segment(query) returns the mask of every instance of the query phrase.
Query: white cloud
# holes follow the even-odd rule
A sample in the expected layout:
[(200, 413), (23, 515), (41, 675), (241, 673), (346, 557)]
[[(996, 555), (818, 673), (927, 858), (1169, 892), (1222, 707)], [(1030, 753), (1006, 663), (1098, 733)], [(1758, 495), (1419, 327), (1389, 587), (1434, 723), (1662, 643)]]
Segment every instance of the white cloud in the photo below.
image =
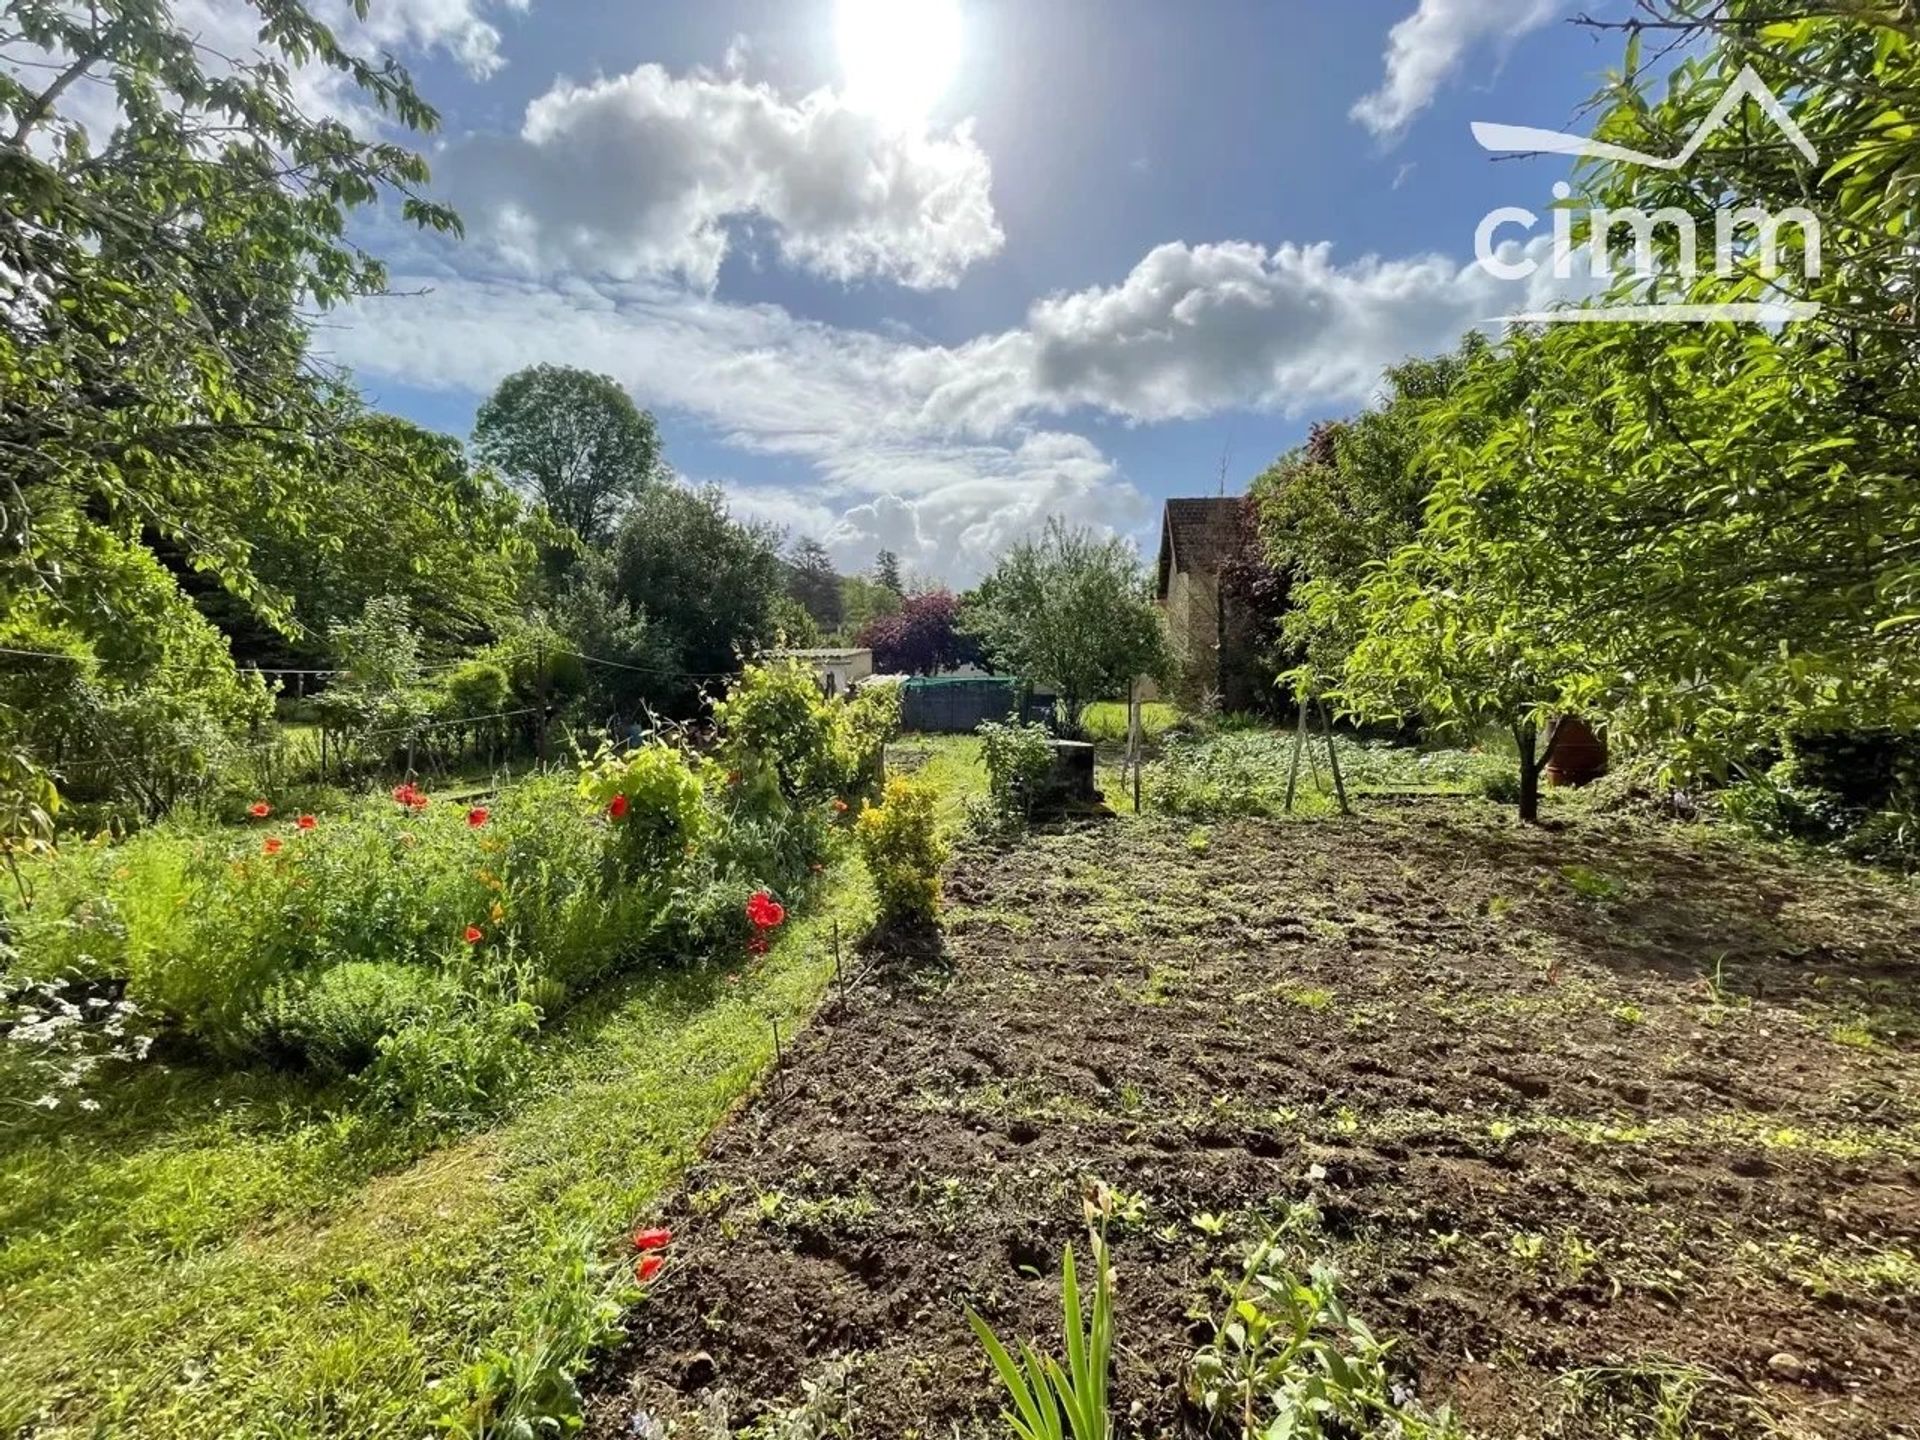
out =
[(1385, 74), (1381, 86), (1355, 103), (1350, 115), (1386, 141), (1399, 138), (1415, 115), (1428, 106), (1442, 85), (1456, 72), (1471, 49), (1488, 38), (1506, 42), (1545, 24), (1561, 7), (1563, 0), (1420, 0), (1415, 12), (1399, 21), (1390, 31), (1384, 58)]
[(970, 264), (998, 253), (1004, 238), (991, 206), (989, 161), (965, 123), (944, 134), (890, 124), (853, 108), (826, 88), (792, 101), (737, 75), (696, 71), (678, 78), (649, 63), (619, 77), (582, 84), (560, 81), (529, 104), (518, 136), (475, 136), (450, 147), (436, 166), (454, 203), (515, 262), (535, 270), (564, 269), (625, 279), (673, 273), (710, 290), (730, 244), (730, 223), (757, 219), (771, 223), (780, 253), (794, 265), (842, 283), (873, 276), (920, 288), (951, 287)]
[(579, 365), (616, 376), (645, 406), (698, 419), (731, 446), (807, 465), (817, 484), (730, 487), (743, 510), (819, 536), (844, 565), (865, 566), (883, 545), (915, 568), (965, 583), (984, 571), (1004, 545), (1055, 515), (1140, 536), (1153, 517), (1144, 496), (1101, 450), (1058, 418), (1091, 409), (1142, 424), (1245, 408), (1290, 413), (1363, 403), (1376, 390), (1383, 367), (1410, 355), (1439, 351), (1494, 315), (1547, 305), (1558, 293), (1550, 280), (1512, 286), (1440, 255), (1336, 262), (1328, 246), (1162, 245), (1118, 284), (1048, 297), (1032, 306), (1024, 326), (953, 347), (803, 321), (778, 306), (731, 304), (656, 280), (623, 284), (397, 276), (396, 289), (431, 288), (425, 296), (366, 302), (334, 337), (338, 357), (364, 374), (484, 394), (511, 370), (542, 361)]
[(964, 432), (927, 412), (923, 377), (955, 362), (952, 351), (801, 321), (779, 307), (731, 305), (656, 282), (605, 286), (397, 276), (396, 289), (428, 293), (361, 303), (343, 329), (321, 331), (319, 340), (364, 377), (485, 394), (513, 369), (543, 361), (577, 365), (613, 375), (646, 406), (698, 419), (736, 448), (802, 462), (818, 480), (807, 487), (727, 486), (743, 512), (819, 536), (843, 565), (864, 569), (881, 546), (895, 549), (909, 566), (964, 584), (985, 571), (1001, 548), (1054, 515), (1122, 533), (1144, 530), (1152, 507), (1099, 449), (1081, 436), (1008, 418), (990, 434)]
[(525, 12), (530, 0), (377, 0), (363, 22), (355, 17), (349, 0), (329, 0), (318, 12), (353, 48), (424, 52), (440, 50), (455, 58), (474, 78), (486, 78), (506, 64), (500, 52), (501, 32), (484, 17), (484, 11), (504, 9)]
[[(1239, 407), (1289, 413), (1366, 400), (1376, 389), (1384, 367), (1406, 357), (1450, 348), (1464, 332), (1508, 312), (1545, 308), (1573, 287), (1553, 282), (1543, 269), (1525, 286), (1498, 281), (1479, 267), (1435, 254), (1336, 263), (1330, 245), (1166, 244), (1148, 253), (1120, 284), (1048, 297), (1031, 306), (1024, 327), (952, 350), (923, 350), (902, 367), (924, 379), (927, 417), (965, 430), (987, 432), (1037, 410), (1057, 414), (1088, 406), (1139, 423), (1196, 418)], [(1542, 258), (1549, 241), (1536, 236), (1529, 250)]]

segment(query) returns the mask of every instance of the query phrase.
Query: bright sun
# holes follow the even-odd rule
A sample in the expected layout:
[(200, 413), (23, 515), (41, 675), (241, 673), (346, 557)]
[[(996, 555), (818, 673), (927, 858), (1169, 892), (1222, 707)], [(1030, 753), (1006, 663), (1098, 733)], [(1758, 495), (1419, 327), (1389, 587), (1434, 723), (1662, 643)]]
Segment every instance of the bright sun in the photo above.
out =
[(956, 0), (837, 0), (836, 21), (837, 39), (848, 102), (896, 123), (909, 124), (923, 120), (950, 84), (958, 63), (962, 29)]

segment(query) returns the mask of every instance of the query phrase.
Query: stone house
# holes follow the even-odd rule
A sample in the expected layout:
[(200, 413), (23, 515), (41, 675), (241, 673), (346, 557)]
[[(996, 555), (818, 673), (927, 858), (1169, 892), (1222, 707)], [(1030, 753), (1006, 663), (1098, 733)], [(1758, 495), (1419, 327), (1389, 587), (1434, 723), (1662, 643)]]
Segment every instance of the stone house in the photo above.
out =
[(1245, 497), (1234, 497), (1169, 499), (1165, 504), (1157, 567), (1157, 595), (1178, 669), (1174, 692), (1181, 701), (1192, 705), (1213, 696), (1225, 710), (1246, 710), (1254, 705), (1257, 668), (1252, 659), (1252, 623), (1221, 590), (1222, 566), (1239, 541)]

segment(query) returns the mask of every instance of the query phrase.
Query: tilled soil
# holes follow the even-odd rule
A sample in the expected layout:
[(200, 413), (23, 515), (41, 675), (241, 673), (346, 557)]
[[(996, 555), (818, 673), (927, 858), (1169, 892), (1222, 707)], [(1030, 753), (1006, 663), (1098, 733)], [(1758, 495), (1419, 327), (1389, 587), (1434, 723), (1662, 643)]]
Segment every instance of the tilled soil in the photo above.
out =
[(592, 1388), (590, 1426), (597, 1435), (720, 1435), (797, 1404), (808, 1382), (846, 1388), (859, 1437), (994, 1434), (999, 1395), (963, 1312), (1058, 1348), (1060, 1252), (1084, 1233), (1078, 1195), (1090, 1176), (1118, 1191), (1116, 1405), (1126, 1436), (1198, 1434), (1182, 1398), (1184, 1366), (1250, 1243), (1277, 1231), (1297, 1264), (1332, 1263), (1349, 1309), (1386, 1337), (1401, 1380), (1484, 1436), (1791, 1435), (1869, 1440), (1920, 1434), (1920, 897), (1863, 872), (1744, 852), (1694, 830), (1585, 819), (1556, 832), (1516, 827), (1489, 807), (1431, 801), (1357, 821), (1193, 827), (1144, 819), (1095, 822), (960, 856), (948, 879), (947, 937), (936, 953), (885, 955), (792, 1046), (784, 1068), (715, 1136), (665, 1218), (676, 1229), (671, 1265)]

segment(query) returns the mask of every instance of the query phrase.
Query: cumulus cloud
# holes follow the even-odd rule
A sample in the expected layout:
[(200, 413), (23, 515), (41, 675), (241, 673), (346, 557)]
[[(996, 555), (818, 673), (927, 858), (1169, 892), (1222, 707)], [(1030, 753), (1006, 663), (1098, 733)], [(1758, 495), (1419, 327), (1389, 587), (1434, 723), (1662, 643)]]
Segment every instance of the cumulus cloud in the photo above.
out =
[[(1508, 283), (1439, 255), (1337, 262), (1328, 246), (1162, 245), (1117, 284), (1043, 298), (1017, 328), (951, 347), (801, 320), (778, 306), (732, 304), (659, 281), (540, 284), (526, 279), (398, 276), (397, 289), (429, 294), (362, 303), (346, 330), (330, 332), (338, 357), (365, 375), (486, 394), (507, 372), (542, 360), (579, 365), (616, 376), (644, 405), (694, 418), (735, 448), (804, 463), (816, 484), (736, 490), (746, 510), (822, 538), (844, 564), (865, 565), (883, 545), (917, 568), (964, 582), (979, 574), (1006, 544), (1056, 514), (1138, 536), (1152, 515), (1135, 483), (1063, 417), (1095, 411), (1138, 423), (1202, 417), (1238, 408), (1296, 414), (1367, 401), (1389, 363), (1452, 346), (1462, 332), (1502, 314), (1548, 306), (1564, 289), (1543, 270), (1526, 284)], [(1538, 236), (1528, 248), (1538, 258), (1549, 241)]]
[[(1244, 242), (1162, 245), (1149, 252), (1119, 284), (1046, 297), (1030, 308), (1024, 327), (950, 350), (924, 350), (902, 360), (902, 371), (920, 381), (928, 420), (986, 434), (1035, 410), (1062, 414), (1085, 406), (1139, 423), (1196, 418), (1239, 407), (1291, 414), (1369, 398), (1386, 366), (1406, 357), (1448, 348), (1465, 332), (1506, 313), (1544, 309), (1578, 288), (1541, 269), (1526, 283), (1499, 281), (1479, 267), (1433, 253), (1390, 259), (1368, 256), (1341, 264), (1329, 245), (1264, 247)], [(1525, 242), (1530, 255), (1544, 260), (1549, 241), (1543, 235)]]
[(550, 287), (518, 279), (397, 277), (398, 290), (427, 292), (360, 303), (344, 328), (322, 332), (338, 359), (376, 386), (380, 377), (483, 395), (515, 368), (544, 361), (584, 366), (617, 377), (646, 406), (696, 419), (734, 448), (805, 463), (815, 480), (807, 486), (728, 486), (741, 511), (820, 537), (843, 565), (864, 569), (881, 546), (896, 550), (910, 567), (964, 584), (984, 572), (1001, 548), (1055, 516), (1121, 533), (1142, 531), (1152, 510), (1137, 488), (1087, 438), (1013, 418), (985, 433), (952, 427), (926, 411), (923, 388), (928, 359), (952, 352), (800, 320), (779, 307), (728, 304), (657, 282)]
[(1487, 39), (1509, 41), (1545, 24), (1562, 6), (1564, 0), (1419, 0), (1418, 8), (1391, 29), (1384, 58), (1385, 74), (1380, 87), (1354, 104), (1351, 116), (1386, 141), (1397, 139), (1462, 64), (1470, 50)]
[(671, 273), (711, 290), (737, 221), (765, 221), (787, 262), (835, 281), (882, 278), (918, 288), (951, 287), (971, 264), (997, 253), (1004, 240), (990, 201), (990, 164), (966, 123), (942, 134), (888, 124), (824, 88), (792, 101), (735, 73), (675, 75), (648, 63), (624, 75), (583, 84), (561, 81), (529, 103), (518, 135), (473, 137), (450, 148), (437, 166), (455, 203), (513, 259), (536, 270), (566, 269), (624, 279)]

